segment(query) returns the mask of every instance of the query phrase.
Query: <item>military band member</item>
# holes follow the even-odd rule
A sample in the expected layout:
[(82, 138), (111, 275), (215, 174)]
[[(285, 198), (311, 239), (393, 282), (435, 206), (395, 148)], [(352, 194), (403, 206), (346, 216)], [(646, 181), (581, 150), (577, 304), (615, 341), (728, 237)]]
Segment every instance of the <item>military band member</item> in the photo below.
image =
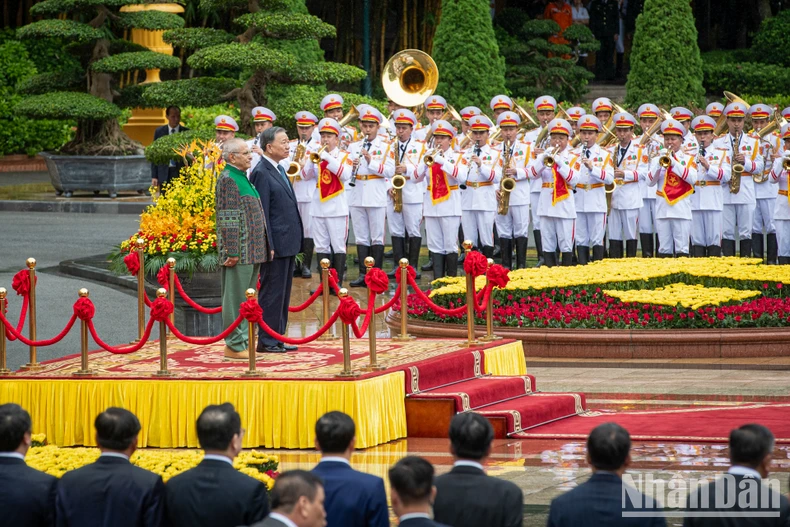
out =
[(714, 141), (714, 147), (726, 149), (729, 153), (732, 166), (732, 179), (738, 178), (736, 168), (743, 168), (740, 178), (740, 190), (733, 194), (728, 185), (723, 191), (724, 204), (722, 238), (722, 256), (735, 256), (735, 230), (737, 225), (741, 257), (751, 257), (751, 239), (756, 203), (754, 184), (752, 174), (761, 173), (764, 167), (764, 161), (759, 152), (758, 140), (744, 133), (744, 123), (747, 109), (744, 104), (736, 102), (727, 105), (724, 111), (727, 121), (728, 133)]
[(239, 129), (238, 125), (234, 118), (226, 115), (219, 115), (214, 119), (215, 135), (214, 141), (221, 146), (226, 141), (232, 138), (234, 138)]
[(579, 131), (578, 128), (579, 123), (579, 119), (586, 114), (586, 110), (577, 106), (569, 108), (566, 112), (569, 118), (569, 123), (571, 124), (573, 131), (573, 137), (576, 137)]
[(468, 164), (464, 156), (452, 150), (450, 145), (456, 134), (455, 130), (446, 120), (438, 120), (433, 123), (432, 127), (436, 148), (427, 152), (433, 156), (433, 164), (427, 165), (424, 155), (418, 166), (418, 181), (427, 181), (423, 212), (426, 224), (427, 244), (433, 256), (433, 267), (434, 279), (446, 276), (456, 276), (458, 261), (458, 230), (461, 220), (461, 198), (458, 185), (466, 183)]
[[(656, 209), (656, 224), (660, 240), (659, 257), (672, 258), (673, 252), (679, 257), (689, 257), (689, 240), (692, 218), (690, 197), (694, 190), (697, 174), (694, 158), (683, 151), (683, 138), (686, 133), (685, 127), (679, 122), (673, 119), (668, 119), (661, 124), (665, 148), (652, 158), (647, 176), (649, 185), (658, 187)], [(666, 159), (668, 164), (665, 168), (661, 162)]]
[[(658, 242), (655, 227), (655, 216), (656, 188), (648, 186), (646, 179), (640, 179), (639, 186), (642, 194), (643, 204), (639, 211), (638, 224), (642, 257), (653, 258)], [(661, 114), (659, 109), (655, 104), (645, 103), (638, 108), (637, 115), (643, 134), (635, 138), (636, 142), (644, 146), (644, 152), (649, 158), (662, 147), (662, 138), (659, 133), (655, 133), (648, 139), (643, 140), (644, 136), (656, 122)]]
[(619, 142), (611, 148), (612, 155), (611, 160), (613, 166), (615, 187), (612, 194), (609, 221), (609, 254), (611, 258), (623, 258), (623, 240), (625, 240), (625, 257), (636, 257), (639, 212), (643, 205), (642, 192), (638, 181), (645, 178), (648, 167), (648, 158), (646, 150), (634, 138), (633, 132), (637, 120), (629, 113), (619, 113), (614, 116), (615, 134)]
[[(764, 181), (754, 180), (756, 204), (752, 229), (752, 252), (754, 257), (763, 258), (763, 247), (767, 248), (767, 263), (775, 265), (777, 261), (777, 245), (776, 232), (773, 218), (778, 192), (778, 186), (768, 184), (769, 175), (773, 164), (773, 156), (782, 150), (779, 135), (779, 130), (766, 135), (759, 140), (760, 154), (765, 161), (763, 173)], [(762, 131), (768, 125), (773, 113), (773, 108), (765, 104), (755, 104), (750, 109), (753, 128), (749, 135), (758, 137), (757, 133)], [(763, 231), (765, 231), (767, 240), (767, 247), (764, 243)]]
[(698, 148), (694, 135), (690, 130), (691, 121), (694, 116), (691, 111), (684, 107), (674, 107), (669, 111), (672, 118), (681, 123), (686, 131), (684, 137), (683, 148), (685, 153), (690, 154), (695, 154)]
[[(516, 113), (511, 111), (505, 111), (498, 116), (497, 123), (502, 132), (503, 140), (498, 147), (502, 161), (502, 178), (514, 178), (516, 187), (509, 193), (507, 213), (503, 215), (498, 213), (495, 217), (496, 228), (499, 236), (503, 266), (509, 269), (525, 268), (529, 225), (530, 183), (527, 177), (526, 164), (531, 158), (530, 145), (520, 142), (517, 138), (520, 119)], [(512, 257), (514, 242), (516, 251), (516, 267), (513, 267)], [(497, 202), (501, 201), (503, 192), (497, 188)], [(507, 157), (507, 165), (504, 164)]]
[(252, 157), (250, 169), (248, 169), (247, 175), (249, 176), (262, 157), (263, 153), (259, 146), (260, 134), (267, 129), (273, 126), (276, 116), (270, 109), (261, 106), (253, 108), (252, 113), (253, 122), (255, 133), (254, 137), (246, 142), (252, 153)]
[(513, 111), (513, 102), (509, 96), (505, 95), (497, 95), (491, 99), (490, 103), (490, 107), (492, 111), (495, 121), (504, 111)]
[(541, 181), (541, 191), (537, 214), (541, 217), (541, 232), (545, 263), (549, 268), (558, 264), (556, 253), (557, 247), (562, 254), (561, 265), (572, 266), (572, 250), (574, 239), (574, 226), (576, 215), (575, 202), (572, 196), (572, 189), (578, 179), (578, 173), (573, 169), (579, 158), (572, 154), (568, 147), (571, 128), (569, 123), (562, 119), (555, 119), (548, 123), (550, 142), (549, 149), (538, 153), (537, 157), (530, 162), (527, 169), (528, 177)]
[[(388, 193), (387, 216), (391, 236), (395, 266), (390, 276), (396, 276), (397, 264), (401, 258), (408, 257), (410, 265), (417, 270), (421, 244), (421, 225), (425, 186), (424, 182), (416, 182), (417, 172), (420, 161), (425, 153), (423, 142), (413, 138), (413, 131), (417, 121), (415, 114), (407, 109), (395, 110), (393, 116), (397, 136), (391, 147), (395, 157), (395, 175), (402, 175), (407, 181), (400, 192), (402, 205), (402, 212), (394, 212), (395, 193), (390, 181)], [(408, 256), (406, 252), (406, 233), (409, 238)]]
[(350, 158), (353, 162), (354, 178), (347, 184), (354, 187), (350, 194), (350, 212), (358, 253), (360, 276), (350, 283), (350, 287), (366, 287), (364, 276), (366, 272), (364, 261), (368, 255), (374, 258), (376, 267), (382, 268), (384, 251), (385, 223), (387, 201), (387, 179), (393, 177), (395, 168), (394, 154), (389, 143), (378, 134), (379, 127), (384, 118), (376, 108), (366, 106), (360, 112), (359, 121), (363, 136), (361, 140), (351, 144), (349, 148)]
[(724, 104), (717, 102), (713, 102), (708, 104), (704, 113), (715, 120), (716, 120), (720, 117), (723, 112), (724, 108)]
[[(461, 125), (461, 135), (465, 135), (470, 132), (468, 120), (477, 115), (482, 115), (482, 111), (478, 107), (474, 106), (468, 106), (463, 108), (460, 112), (462, 118)], [(454, 143), (458, 144), (459, 140)]]
[[(344, 100), (339, 94), (328, 94), (321, 100), (320, 107), (326, 118), (332, 118), (339, 122), (343, 118), (344, 114), (343, 108)], [(341, 148), (347, 148), (349, 144), (359, 139), (359, 134), (353, 126), (347, 125), (341, 130), (340, 143)], [(318, 142), (319, 138), (314, 135), (314, 140)]]
[[(442, 117), (447, 108), (447, 103), (444, 97), (437, 95), (431, 95), (424, 103), (426, 117), (428, 120), (428, 125), (415, 133), (415, 139), (423, 140), (424, 141), (433, 124)], [(434, 148), (432, 137), (426, 142), (426, 148), (429, 149)]]
[[(307, 279), (312, 277), (311, 269), (312, 257), (314, 249), (314, 242), (312, 232), (312, 224), (310, 208), (316, 188), (313, 182), (304, 180), (301, 171), (293, 177), (292, 184), (302, 222), (304, 239), (301, 252), (305, 255), (303, 261), (297, 265), (295, 271), (300, 276)], [(297, 163), (303, 167), (307, 159), (306, 151), (317, 151), (320, 147), (320, 140), (314, 141), (313, 134), (318, 120), (315, 115), (307, 111), (300, 111), (295, 116), (297, 128), (297, 138), (290, 141), (290, 151), (289, 160)], [(300, 144), (304, 153), (298, 160), (295, 156)]]
[(783, 265), (790, 265), (790, 196), (788, 192), (788, 184), (789, 172), (784, 168), (790, 161), (790, 125), (784, 124), (781, 129), (780, 135), (783, 142), (783, 151), (777, 154), (782, 154), (774, 160), (770, 177), (771, 182), (778, 185), (778, 197), (774, 217), (776, 226), (778, 246), (778, 264)]
[(781, 113), (782, 117), (786, 120), (790, 121), (790, 107), (786, 107), (788, 108), (783, 109)]
[(613, 112), (613, 104), (609, 98), (605, 97), (601, 97), (593, 101), (591, 109), (594, 115), (598, 118), (602, 125), (606, 125)]
[(317, 126), (320, 139), (320, 146), (314, 148), (313, 153), (325, 146), (326, 148), (320, 155), (320, 161), (318, 165), (311, 163), (309, 153), (306, 157), (307, 161), (302, 170), (302, 176), (306, 182), (314, 182), (315, 190), (310, 207), (311, 225), (318, 260), (331, 258), (332, 266), (336, 271), (340, 282), (343, 280), (346, 260), (346, 240), (348, 232), (348, 215), (349, 211), (344, 183), (349, 181), (353, 167), (348, 153), (339, 149), (340, 126), (335, 119), (323, 118)]
[(601, 130), (601, 122), (594, 115), (584, 115), (579, 121), (579, 135), (581, 143), (572, 153), (579, 157), (573, 169), (580, 174), (575, 187), (575, 203), (577, 215), (575, 237), (579, 265), (586, 265), (589, 261), (592, 247), (592, 261), (603, 260), (604, 252), (603, 240), (606, 227), (607, 207), (605, 185), (613, 183), (614, 171), (610, 153), (597, 144), (596, 140)]
[(723, 201), (722, 186), (727, 185), (731, 172), (728, 150), (713, 147), (714, 133), (716, 122), (712, 117), (705, 115), (694, 118), (691, 127), (694, 132), (699, 148), (695, 161), (697, 165), (697, 179), (694, 192), (691, 197), (692, 220), (691, 235), (691, 257), (715, 256), (721, 256), (721, 242)]

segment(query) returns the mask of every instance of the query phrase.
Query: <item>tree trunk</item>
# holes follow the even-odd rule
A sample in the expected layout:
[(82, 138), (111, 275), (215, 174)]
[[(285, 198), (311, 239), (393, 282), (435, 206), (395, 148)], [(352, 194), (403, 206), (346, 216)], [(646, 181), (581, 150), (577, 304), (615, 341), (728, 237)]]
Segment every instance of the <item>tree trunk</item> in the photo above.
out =
[(760, 23), (767, 18), (772, 17), (771, 0), (758, 0), (757, 5), (758, 18)]
[(105, 39), (99, 39), (94, 46), (88, 68), (89, 94), (99, 97), (113, 103), (113, 97), (111, 84), (112, 78), (112, 74), (91, 72), (89, 65), (105, 57), (109, 56), (109, 40)]
[(256, 71), (247, 81), (240, 90), (237, 96), (237, 100), (239, 107), (241, 121), (240, 126), (240, 132), (251, 135), (255, 132), (252, 120), (252, 109), (260, 104), (266, 104), (266, 90), (267, 78), (264, 72), (260, 71)]

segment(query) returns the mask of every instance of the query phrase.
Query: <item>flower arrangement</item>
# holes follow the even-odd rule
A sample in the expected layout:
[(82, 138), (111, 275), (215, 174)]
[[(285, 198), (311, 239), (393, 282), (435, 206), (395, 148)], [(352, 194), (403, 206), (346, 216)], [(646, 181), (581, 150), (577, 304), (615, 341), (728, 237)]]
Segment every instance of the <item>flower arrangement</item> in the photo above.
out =
[[(727, 258), (693, 259), (635, 259), (605, 260), (585, 266), (526, 269), (510, 272), (510, 281), (504, 289), (493, 289), (493, 318), (496, 325), (516, 327), (610, 329), (781, 327), (790, 323), (790, 303), (783, 284), (790, 280), (790, 270), (785, 266), (763, 266), (758, 259)], [(442, 307), (453, 308), (465, 303), (465, 277), (451, 277), (433, 282), (434, 289), (430, 293), (431, 300)], [(409, 295), (409, 315), (422, 320), (463, 324), (467, 315), (453, 317), (436, 313), (416, 295)], [(477, 290), (484, 288), (485, 278), (479, 277), (475, 284)], [(476, 323), (483, 324), (484, 320), (479, 313)]]
[(111, 257), (111, 269), (120, 275), (128, 272), (123, 262), (123, 257), (135, 249), (135, 241), (140, 237), (146, 241), (145, 254), (145, 272), (150, 275), (155, 275), (171, 256), (176, 260), (176, 271), (191, 274), (196, 271), (214, 272), (219, 266), (216, 237), (215, 194), (216, 181), (222, 169), (221, 151), (218, 145), (212, 141), (196, 141), (182, 146), (178, 153), (183, 158), (191, 161), (181, 169), (180, 177), (168, 183), (166, 194), (157, 195), (153, 192), (153, 203), (142, 213), (139, 230), (121, 243)]

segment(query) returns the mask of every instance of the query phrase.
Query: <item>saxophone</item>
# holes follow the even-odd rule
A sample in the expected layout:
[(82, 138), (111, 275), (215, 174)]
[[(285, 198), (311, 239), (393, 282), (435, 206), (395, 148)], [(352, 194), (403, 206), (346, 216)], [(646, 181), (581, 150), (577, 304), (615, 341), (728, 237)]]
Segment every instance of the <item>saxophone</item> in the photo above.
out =
[[(509, 208), (509, 200), (511, 192), (515, 189), (516, 182), (514, 178), (503, 175), (500, 185), (500, 191), (501, 193), (497, 211), (499, 215), (507, 215)], [(503, 162), (503, 172), (508, 168), (512, 159), (511, 150), (513, 146), (513, 142), (504, 141), (503, 146), (503, 152), (502, 156)]]
[(744, 165), (734, 162), (734, 158), (740, 150), (741, 135), (739, 134), (737, 139), (739, 140), (733, 145), (733, 163), (731, 167), (732, 172), (730, 181), (729, 182), (729, 189), (732, 194), (738, 194), (741, 186), (741, 176), (744, 170)]

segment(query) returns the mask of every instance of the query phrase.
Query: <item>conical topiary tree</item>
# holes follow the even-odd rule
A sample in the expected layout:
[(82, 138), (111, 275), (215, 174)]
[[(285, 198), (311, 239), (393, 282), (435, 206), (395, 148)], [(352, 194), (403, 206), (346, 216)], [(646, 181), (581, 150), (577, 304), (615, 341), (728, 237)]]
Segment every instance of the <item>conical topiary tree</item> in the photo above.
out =
[(475, 105), (485, 109), (493, 96), (505, 93), (505, 60), (500, 54), (493, 27), (488, 0), (443, 0), (441, 15), (434, 39), (432, 55), (439, 69), (439, 82), (437, 93), (445, 97), (449, 103), (457, 109), (469, 105)]
[(637, 19), (630, 61), (631, 67), (626, 86), (627, 90), (626, 104), (632, 107), (648, 102), (667, 106), (684, 105), (695, 105), (701, 108), (705, 105), (702, 64), (697, 40), (698, 36), (691, 7), (688, 0), (645, 0), (643, 11)]

